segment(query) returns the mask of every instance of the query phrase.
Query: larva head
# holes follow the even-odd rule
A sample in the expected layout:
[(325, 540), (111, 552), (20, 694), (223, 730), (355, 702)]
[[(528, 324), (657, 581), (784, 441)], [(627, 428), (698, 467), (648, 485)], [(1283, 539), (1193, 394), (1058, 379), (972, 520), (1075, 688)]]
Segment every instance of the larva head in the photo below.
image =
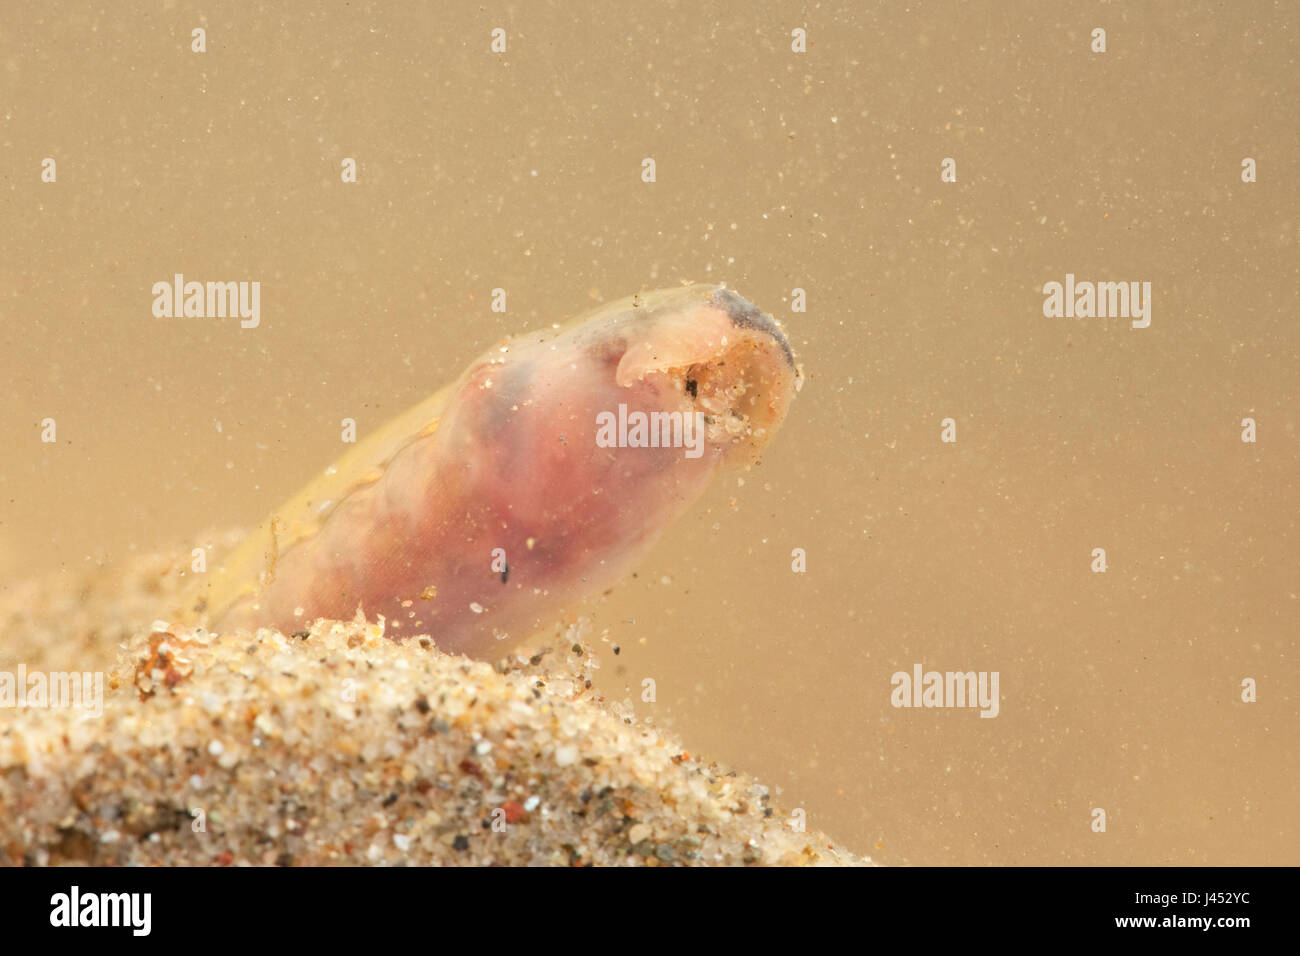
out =
[(721, 451), (730, 462), (752, 464), (783, 420), (801, 378), (788, 339), (774, 319), (731, 290), (714, 286), (695, 286), (656, 295), (631, 314), (625, 324), (626, 346), (614, 374), (618, 386), (630, 389), (652, 376), (662, 376), (683, 396), (682, 411), (703, 413), (709, 443)]
[[(695, 285), (630, 297), (605, 306), (565, 325), (507, 342), (472, 366), (458, 387), (461, 401), (441, 426), (448, 441), (458, 434), (465, 449), (489, 446), (512, 459), (532, 477), (572, 481), (593, 475), (615, 460), (635, 473), (668, 467), (681, 478), (681, 460), (708, 472), (723, 462), (746, 466), (754, 463), (783, 420), (802, 380), (788, 339), (776, 321), (736, 293), (720, 286)], [(638, 444), (639, 433), (624, 434), (622, 409), (631, 417), (633, 429), (637, 415), (658, 416), (653, 423), (662, 427), (670, 416), (679, 416), (684, 432), (701, 423), (700, 435), (686, 435), (697, 444), (684, 456), (681, 443)], [(612, 417), (619, 426), (618, 443), (609, 445), (599, 423)]]

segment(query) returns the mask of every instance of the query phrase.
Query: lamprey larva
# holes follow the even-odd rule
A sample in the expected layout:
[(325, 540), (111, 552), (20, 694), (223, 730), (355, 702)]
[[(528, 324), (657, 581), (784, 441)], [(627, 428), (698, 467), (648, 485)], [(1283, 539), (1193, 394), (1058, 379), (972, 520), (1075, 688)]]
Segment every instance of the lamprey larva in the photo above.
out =
[(430, 634), (442, 649), (484, 658), (554, 622), (562, 609), (613, 583), (638, 561), (672, 520), (688, 508), (724, 464), (751, 465), (781, 424), (801, 380), (789, 342), (777, 323), (738, 295), (720, 286), (696, 285), (642, 294), (603, 306), (565, 326), (506, 340), (473, 363), (458, 381), (402, 414), (363, 440), (271, 516), (187, 595), (183, 616), (218, 630), (265, 625), (293, 633), (319, 617), (351, 620), (360, 605), (369, 618), (384, 615), (392, 635)]

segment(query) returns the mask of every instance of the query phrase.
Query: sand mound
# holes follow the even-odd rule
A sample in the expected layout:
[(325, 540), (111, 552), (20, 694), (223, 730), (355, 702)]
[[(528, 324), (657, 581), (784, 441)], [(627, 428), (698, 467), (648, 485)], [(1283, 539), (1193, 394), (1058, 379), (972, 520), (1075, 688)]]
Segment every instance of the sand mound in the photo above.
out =
[(664, 732), (639, 724), (595, 696), (589, 677), (593, 651), (580, 630), (564, 636), (560, 651), (489, 665), (443, 654), (428, 638), (392, 642), (375, 623), (323, 621), (295, 636), (268, 630), (224, 634), (130, 623), (177, 585), (167, 559), (149, 556), (122, 571), (58, 577), (9, 587), (0, 608), (0, 668), (104, 670), (101, 716), (78, 708), (26, 707), (0, 710), (0, 864), (187, 864), (696, 864), (854, 864), (865, 862), (833, 847), (821, 834), (798, 832), (753, 778), (696, 761)]

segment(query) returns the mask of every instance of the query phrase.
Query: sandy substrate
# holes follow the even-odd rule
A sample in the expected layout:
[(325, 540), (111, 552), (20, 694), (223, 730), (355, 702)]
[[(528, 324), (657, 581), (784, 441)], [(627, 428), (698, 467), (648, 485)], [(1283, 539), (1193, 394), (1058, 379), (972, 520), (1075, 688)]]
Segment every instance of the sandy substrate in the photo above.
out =
[(0, 708), (0, 864), (240, 864), (851, 865), (867, 862), (833, 846), (823, 834), (799, 832), (753, 778), (690, 757), (679, 742), (600, 700), (589, 684), (596, 655), (609, 651), (578, 624), (552, 643), (550, 652), (489, 665), (441, 653), (429, 638), (392, 642), (377, 624), (322, 622), (296, 636), (266, 630), (215, 635), (149, 623), (180, 582), (168, 559), (154, 555), (117, 568), (9, 584), (0, 595), (0, 672), (102, 671), (103, 715), (72, 708)]

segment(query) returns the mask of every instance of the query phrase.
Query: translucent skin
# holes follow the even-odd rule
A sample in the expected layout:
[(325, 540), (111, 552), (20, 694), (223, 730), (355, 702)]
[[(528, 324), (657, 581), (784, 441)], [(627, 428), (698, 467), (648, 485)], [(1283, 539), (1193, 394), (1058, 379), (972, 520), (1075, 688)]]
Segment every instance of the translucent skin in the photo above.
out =
[[(392, 636), (430, 634), (442, 649), (487, 658), (557, 620), (563, 608), (613, 583), (634, 565), (668, 525), (696, 499), (724, 464), (751, 465), (784, 417), (800, 379), (788, 342), (776, 323), (735, 294), (715, 286), (694, 286), (639, 296), (608, 305), (569, 325), (512, 340), (476, 360), (453, 386), (394, 420), (276, 513), (214, 573), (211, 588), (197, 587), (189, 607), (210, 612), (215, 630), (272, 625), (286, 632), (304, 629), (314, 618), (352, 619), (359, 605), (368, 617), (385, 616)], [(601, 447), (597, 442), (597, 414), (617, 411), (621, 403), (631, 411), (705, 413), (708, 423), (703, 453), (692, 459), (679, 447)]]

